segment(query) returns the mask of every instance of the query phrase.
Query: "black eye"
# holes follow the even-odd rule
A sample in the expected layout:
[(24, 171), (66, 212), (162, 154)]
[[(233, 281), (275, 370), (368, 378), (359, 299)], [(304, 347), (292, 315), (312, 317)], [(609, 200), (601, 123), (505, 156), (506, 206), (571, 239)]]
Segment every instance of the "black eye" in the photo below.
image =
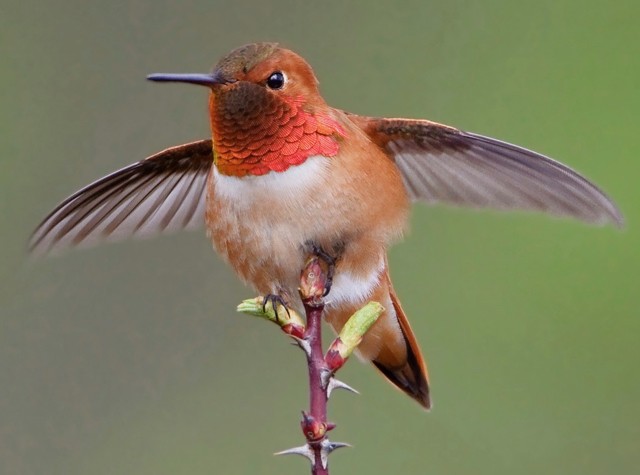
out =
[(285, 81), (285, 77), (283, 73), (279, 71), (276, 71), (271, 74), (267, 80), (266, 85), (271, 89), (277, 90), (283, 88)]

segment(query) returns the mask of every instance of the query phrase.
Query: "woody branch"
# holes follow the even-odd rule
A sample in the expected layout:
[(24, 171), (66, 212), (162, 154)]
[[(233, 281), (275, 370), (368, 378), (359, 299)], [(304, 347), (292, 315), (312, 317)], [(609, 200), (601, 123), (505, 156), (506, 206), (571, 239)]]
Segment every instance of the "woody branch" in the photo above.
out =
[(357, 391), (335, 378), (335, 373), (341, 368), (362, 339), (364, 335), (383, 311), (383, 307), (375, 302), (370, 302), (351, 317), (324, 355), (322, 347), (322, 317), (325, 306), (325, 292), (327, 281), (327, 272), (323, 267), (321, 259), (315, 255), (310, 255), (302, 271), (299, 290), (306, 316), (306, 324), (296, 312), (263, 297), (246, 300), (238, 307), (238, 311), (265, 318), (275, 323), (296, 342), (306, 355), (308, 371), (309, 395), (309, 410), (302, 412), (301, 428), (306, 441), (304, 445), (276, 453), (277, 455), (296, 454), (305, 456), (311, 463), (311, 475), (321, 475), (328, 474), (328, 456), (333, 451), (348, 444), (329, 441), (328, 434), (336, 425), (327, 420), (327, 402), (333, 390), (339, 388)]

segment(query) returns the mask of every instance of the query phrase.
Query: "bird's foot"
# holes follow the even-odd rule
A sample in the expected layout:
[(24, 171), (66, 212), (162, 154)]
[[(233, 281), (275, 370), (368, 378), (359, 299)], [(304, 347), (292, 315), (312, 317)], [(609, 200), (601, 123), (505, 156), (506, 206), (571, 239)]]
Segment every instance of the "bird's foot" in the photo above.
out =
[(266, 312), (266, 307), (270, 302), (276, 315), (276, 322), (280, 323), (279, 322), (278, 309), (278, 305), (282, 306), (286, 311), (289, 318), (291, 317), (291, 315), (288, 308), (287, 303), (284, 298), (280, 295), (276, 294), (268, 294), (264, 296), (263, 305), (263, 312)]

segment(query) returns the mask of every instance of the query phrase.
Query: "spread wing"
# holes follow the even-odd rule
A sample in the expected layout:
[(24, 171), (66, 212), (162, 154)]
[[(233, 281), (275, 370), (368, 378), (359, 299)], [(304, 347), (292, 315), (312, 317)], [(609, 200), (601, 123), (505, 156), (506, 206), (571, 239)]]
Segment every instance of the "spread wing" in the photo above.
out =
[(133, 237), (146, 237), (175, 230), (196, 228), (204, 224), (204, 213), (207, 177), (213, 162), (211, 140), (203, 140), (170, 148), (115, 172), (83, 188), (66, 199), (53, 210), (34, 231), (29, 244), (30, 251), (35, 254), (42, 254), (70, 247), (88, 246), (105, 241), (115, 241)]
[(612, 223), (622, 226), (623, 220), (622, 215), (610, 198), (595, 185), (572, 169), (543, 155), (508, 143), (425, 120), (393, 119), (380, 119), (350, 115), (352, 119), (394, 160), (402, 175), (408, 194), (412, 200), (430, 203), (444, 203), (462, 206), (530, 210), (539, 211), (561, 216), (568, 216), (596, 224)]

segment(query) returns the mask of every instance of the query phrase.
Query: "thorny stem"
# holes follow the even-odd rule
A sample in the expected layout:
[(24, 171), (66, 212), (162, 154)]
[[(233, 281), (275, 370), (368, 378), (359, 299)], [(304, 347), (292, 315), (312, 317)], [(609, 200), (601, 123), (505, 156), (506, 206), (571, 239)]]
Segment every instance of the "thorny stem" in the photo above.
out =
[[(322, 427), (327, 428), (327, 392), (323, 382), (323, 372), (328, 371), (324, 358), (322, 346), (322, 315), (324, 308), (324, 301), (318, 303), (304, 303), (307, 321), (306, 326), (305, 339), (309, 344), (310, 351), (307, 356), (309, 380), (310, 404), (309, 416)], [(311, 474), (316, 475), (328, 474), (328, 464), (323, 468), (321, 449), (321, 442), (327, 437), (323, 433), (320, 440), (313, 440), (313, 432), (304, 432), (308, 445), (313, 450), (314, 456)], [(306, 422), (303, 420), (303, 431)]]
[(334, 450), (349, 444), (329, 442), (327, 433), (336, 426), (327, 421), (327, 402), (333, 388), (342, 388), (355, 392), (354, 389), (334, 378), (334, 373), (340, 369), (360, 342), (365, 334), (384, 310), (379, 303), (371, 302), (352, 315), (342, 329), (338, 337), (332, 342), (325, 356), (322, 347), (322, 318), (325, 305), (324, 299), (328, 286), (329, 272), (322, 267), (319, 256), (310, 256), (301, 274), (300, 287), (299, 291), (306, 315), (306, 325), (294, 310), (285, 307), (271, 296), (245, 300), (238, 307), (238, 311), (267, 319), (279, 325), (282, 330), (294, 339), (307, 356), (309, 389), (309, 412), (302, 412), (301, 428), (307, 442), (304, 446), (286, 450), (277, 454), (294, 454), (303, 455), (311, 461), (312, 475), (328, 475), (328, 455)]

